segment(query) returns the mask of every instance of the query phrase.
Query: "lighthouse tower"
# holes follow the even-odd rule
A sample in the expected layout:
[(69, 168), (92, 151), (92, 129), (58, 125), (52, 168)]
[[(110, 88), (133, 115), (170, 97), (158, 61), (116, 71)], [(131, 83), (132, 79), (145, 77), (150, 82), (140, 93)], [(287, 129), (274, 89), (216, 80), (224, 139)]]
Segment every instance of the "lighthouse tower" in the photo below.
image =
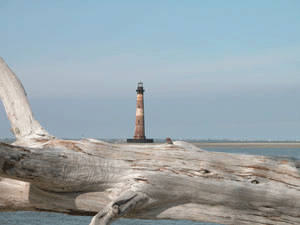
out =
[(138, 83), (137, 92), (137, 98), (136, 113), (135, 130), (134, 139), (127, 139), (127, 142), (130, 143), (152, 143), (153, 141), (153, 139), (146, 139), (145, 133), (145, 129), (144, 110), (144, 96), (143, 94), (145, 91), (143, 87), (143, 83), (141, 82)]
[(144, 105), (143, 94), (145, 90), (143, 88), (143, 83), (141, 82), (138, 83), (137, 92), (137, 98), (136, 113), (135, 132), (134, 139), (146, 139), (145, 133), (144, 118)]

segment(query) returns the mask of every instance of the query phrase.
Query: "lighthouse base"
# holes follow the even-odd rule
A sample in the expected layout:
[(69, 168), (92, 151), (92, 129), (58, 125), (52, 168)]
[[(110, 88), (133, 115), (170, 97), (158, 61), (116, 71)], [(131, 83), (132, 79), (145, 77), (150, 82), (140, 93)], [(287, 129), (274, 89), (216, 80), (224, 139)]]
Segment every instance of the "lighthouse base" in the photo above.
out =
[(153, 143), (153, 139), (127, 139), (127, 143)]

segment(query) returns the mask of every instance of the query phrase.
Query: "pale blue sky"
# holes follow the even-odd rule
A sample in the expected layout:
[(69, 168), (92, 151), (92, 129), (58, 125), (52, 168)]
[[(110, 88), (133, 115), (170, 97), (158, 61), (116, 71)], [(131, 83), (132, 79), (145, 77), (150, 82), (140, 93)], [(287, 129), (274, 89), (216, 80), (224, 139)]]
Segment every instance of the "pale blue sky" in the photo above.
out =
[[(134, 130), (136, 86), (140, 80), (144, 82), (145, 89), (146, 125), (146, 136), (150, 138), (164, 138), (169, 136), (176, 138), (282, 139), (300, 140), (299, 96), (300, 92), (300, 1), (295, 0), (279, 1), (154, 1), (78, 1), (0, 0), (0, 54), (22, 81), (29, 96), (32, 107), (37, 118), (51, 133), (60, 137), (73, 138), (81, 137), (82, 133), (89, 137), (108, 138), (132, 138)], [(10, 137), (8, 122), (1, 107), (0, 121), (1, 125), (0, 137)]]

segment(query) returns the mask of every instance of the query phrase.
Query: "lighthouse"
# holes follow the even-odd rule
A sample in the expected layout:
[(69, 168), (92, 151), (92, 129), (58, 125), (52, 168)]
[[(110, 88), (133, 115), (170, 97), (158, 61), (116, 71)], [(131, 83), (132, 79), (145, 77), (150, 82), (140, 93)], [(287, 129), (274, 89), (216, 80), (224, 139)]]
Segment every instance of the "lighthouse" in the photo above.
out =
[(144, 109), (144, 93), (145, 91), (143, 87), (143, 83), (141, 82), (139, 82), (137, 88), (136, 93), (137, 91), (137, 95), (136, 114), (135, 127), (135, 131), (133, 139), (127, 139), (127, 142), (130, 143), (153, 143), (153, 139), (146, 139), (145, 132), (145, 128)]

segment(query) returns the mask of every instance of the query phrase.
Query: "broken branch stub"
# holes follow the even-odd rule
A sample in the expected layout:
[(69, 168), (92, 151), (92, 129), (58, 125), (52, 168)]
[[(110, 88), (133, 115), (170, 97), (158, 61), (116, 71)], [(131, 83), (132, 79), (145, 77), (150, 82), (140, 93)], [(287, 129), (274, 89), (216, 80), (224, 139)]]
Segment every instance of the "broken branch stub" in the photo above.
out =
[(26, 93), (20, 81), (4, 61), (1, 57), (0, 60), (0, 96), (7, 114), (7, 116), (12, 126), (11, 130), (17, 139), (26, 136), (33, 135), (37, 135), (41, 137), (47, 136), (48, 137), (50, 136), (48, 132), (44, 129), (34, 117), (26, 95)]

